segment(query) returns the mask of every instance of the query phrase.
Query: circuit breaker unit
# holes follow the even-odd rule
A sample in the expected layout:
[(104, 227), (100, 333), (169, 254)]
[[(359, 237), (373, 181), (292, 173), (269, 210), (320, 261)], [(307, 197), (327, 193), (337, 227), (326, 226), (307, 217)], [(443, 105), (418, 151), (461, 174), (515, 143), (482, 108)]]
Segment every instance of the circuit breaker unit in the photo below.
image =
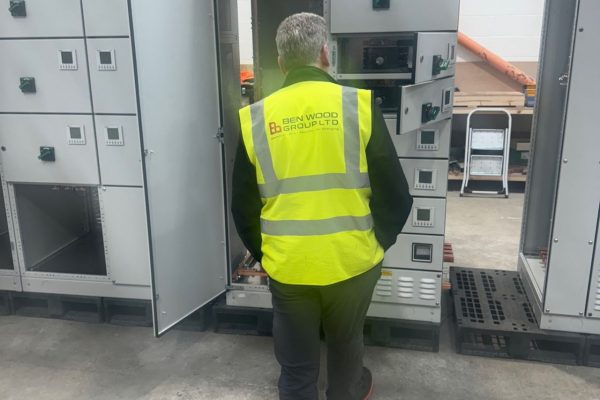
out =
[[(10, 0), (10, 6), (0, 9), (0, 149), (3, 211), (0, 215), (0, 290), (153, 300), (156, 332), (162, 332), (226, 290), (228, 261), (239, 246), (234, 235), (226, 237), (226, 209), (228, 177), (237, 132), (235, 115), (239, 106), (239, 59), (235, 2), (180, 0), (175, 7), (169, 2), (137, 0)], [(224, 131), (234, 132), (225, 139)]]
[[(325, 17), (329, 24), (331, 36), (330, 46), (334, 78), (343, 84), (372, 90), (376, 101), (384, 112), (384, 117), (414, 197), (413, 209), (402, 233), (395, 244), (385, 255), (382, 276), (377, 285), (368, 315), (374, 317), (432, 322), (439, 323), (441, 318), (442, 277), (448, 167), (457, 41), (459, 0), (427, 1), (390, 0), (387, 7), (379, 7), (380, 3), (369, 0), (343, 0), (278, 2), (255, 0), (253, 11), (259, 31), (271, 27), (271, 44), (259, 42), (258, 57), (258, 91), (265, 95), (273, 91), (273, 82), (282, 83), (283, 75), (274, 69), (264, 70), (267, 61), (260, 61), (265, 54), (271, 54), (275, 63), (274, 38), (276, 25), (287, 16), (299, 11), (315, 11)], [(227, 294), (227, 304), (238, 306), (270, 307), (270, 295), (262, 279), (267, 279), (249, 265), (241, 267)], [(265, 17), (277, 14), (276, 24)]]
[(541, 51), (537, 102), (532, 141), (532, 154), (523, 223), (519, 269), (528, 296), (541, 328), (564, 331), (600, 334), (600, 242), (599, 231), (600, 209), (600, 137), (594, 116), (598, 106), (597, 96), (600, 91), (600, 78), (595, 68), (600, 62), (600, 55), (597, 50), (597, 39), (600, 35), (600, 3), (594, 0), (547, 0), (545, 10), (543, 43)]
[(457, 44), (459, 1), (423, 1), (393, 0), (387, 3), (359, 0), (331, 0), (329, 13), (335, 76), (342, 84), (371, 89), (382, 110), (414, 199), (413, 209), (405, 226), (396, 243), (385, 253), (382, 276), (377, 284), (368, 316), (439, 323), (441, 318), (441, 295), (448, 167)]

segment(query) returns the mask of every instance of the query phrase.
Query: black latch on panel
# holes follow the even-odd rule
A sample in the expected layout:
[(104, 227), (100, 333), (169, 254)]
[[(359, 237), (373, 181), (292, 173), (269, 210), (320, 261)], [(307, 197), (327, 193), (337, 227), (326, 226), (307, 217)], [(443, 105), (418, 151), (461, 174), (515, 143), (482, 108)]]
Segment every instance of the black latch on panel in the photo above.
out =
[(25, 0), (10, 0), (9, 5), (9, 10), (12, 16), (15, 17), (24, 17), (27, 15), (26, 11), (26, 7)]
[(441, 73), (442, 69), (443, 58), (439, 55), (434, 55), (433, 58), (432, 75), (438, 75)]
[(51, 146), (40, 146), (40, 150), (38, 157), (39, 160), (47, 162), (54, 162), (55, 160), (55, 148)]
[(24, 93), (35, 93), (36, 89), (35, 78), (31, 77), (21, 77), (19, 86), (20, 90)]
[(379, 10), (384, 9), (389, 9), (390, 7), (390, 0), (372, 0), (372, 3), (373, 9)]
[(440, 111), (440, 107), (436, 106), (434, 107), (432, 103), (427, 103), (422, 105), (422, 123), (426, 123), (428, 122), (436, 119)]
[(438, 75), (443, 71), (447, 70), (449, 68), (450, 62), (449, 60), (445, 60), (439, 55), (434, 55), (433, 58), (432, 74), (433, 76)]

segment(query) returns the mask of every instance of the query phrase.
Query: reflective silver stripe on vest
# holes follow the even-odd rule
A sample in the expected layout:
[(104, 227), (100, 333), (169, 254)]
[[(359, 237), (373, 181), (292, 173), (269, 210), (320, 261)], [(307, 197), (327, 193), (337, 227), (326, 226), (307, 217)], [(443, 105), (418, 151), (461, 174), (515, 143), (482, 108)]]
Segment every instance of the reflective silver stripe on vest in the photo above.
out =
[(366, 231), (373, 228), (373, 220), (370, 214), (362, 217), (344, 216), (320, 220), (282, 220), (276, 221), (261, 219), (261, 231), (265, 234), (275, 236), (308, 236), (325, 235), (348, 231)]
[(353, 176), (357, 176), (360, 172), (360, 134), (359, 123), (358, 100), (358, 92), (356, 89), (344, 86), (342, 89), (343, 115), (344, 141), (344, 149), (346, 168), (346, 174)]
[(345, 174), (326, 174), (315, 176), (305, 176), (278, 180), (264, 184), (259, 185), (261, 196), (265, 198), (272, 197), (282, 194), (327, 190), (332, 189), (351, 189), (370, 188), (369, 178), (367, 172), (357, 176)]
[(353, 189), (368, 188), (370, 185), (367, 173), (360, 173), (360, 155), (361, 151), (358, 104), (358, 90), (348, 87), (342, 87), (342, 98), (344, 141), (344, 153), (346, 168), (346, 172), (338, 174), (324, 174), (281, 179), (277, 179), (274, 170), (272, 157), (268, 143), (264, 117), (264, 101), (251, 105), (252, 133), (255, 153), (266, 183), (258, 185), (262, 198), (268, 198), (283, 194), (334, 189)]
[(266, 135), (264, 115), (264, 101), (257, 102), (250, 107), (252, 123), (252, 134), (254, 146), (254, 150), (264, 178), (265, 182), (276, 181), (277, 179), (274, 170), (273, 163)]

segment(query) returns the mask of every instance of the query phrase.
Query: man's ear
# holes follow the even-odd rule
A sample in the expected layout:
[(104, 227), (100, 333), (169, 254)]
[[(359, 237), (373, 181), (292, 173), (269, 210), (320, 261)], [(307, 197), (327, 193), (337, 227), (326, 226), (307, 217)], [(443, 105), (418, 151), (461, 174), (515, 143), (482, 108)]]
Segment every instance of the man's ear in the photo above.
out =
[(279, 55), (277, 59), (279, 67), (281, 71), (284, 75), (287, 75), (287, 71), (288, 72), (286, 68), (282, 57), (280, 56)]
[(330, 57), (328, 45), (326, 42), (322, 47), (320, 51), (319, 58), (320, 63), (322, 68), (329, 68), (331, 64), (330, 61)]

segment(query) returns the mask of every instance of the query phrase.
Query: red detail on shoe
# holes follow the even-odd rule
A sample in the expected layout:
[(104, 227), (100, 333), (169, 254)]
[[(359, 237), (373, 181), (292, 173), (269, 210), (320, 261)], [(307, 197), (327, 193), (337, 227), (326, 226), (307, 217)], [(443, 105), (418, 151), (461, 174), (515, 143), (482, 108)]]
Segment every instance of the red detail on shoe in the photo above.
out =
[(372, 382), (371, 385), (367, 394), (363, 399), (364, 400), (370, 400), (371, 397), (373, 393), (373, 390), (374, 386)]

